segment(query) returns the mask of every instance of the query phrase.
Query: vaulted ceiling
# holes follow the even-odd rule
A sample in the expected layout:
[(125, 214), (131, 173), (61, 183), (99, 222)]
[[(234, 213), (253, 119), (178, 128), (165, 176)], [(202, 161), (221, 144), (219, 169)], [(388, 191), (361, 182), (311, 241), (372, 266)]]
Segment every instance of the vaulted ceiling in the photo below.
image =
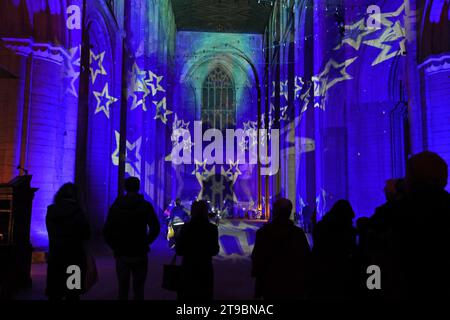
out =
[(270, 1), (262, 0), (172, 0), (172, 4), (176, 21), (177, 29), (181, 31), (195, 31), (218, 32), (245, 33), (263, 33), (267, 24), (272, 8)]

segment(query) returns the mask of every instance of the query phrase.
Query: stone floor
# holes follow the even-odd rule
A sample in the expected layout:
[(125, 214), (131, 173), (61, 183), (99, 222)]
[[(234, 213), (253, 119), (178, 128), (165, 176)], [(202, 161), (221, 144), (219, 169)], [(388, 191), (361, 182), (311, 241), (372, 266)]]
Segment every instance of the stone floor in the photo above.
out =
[[(214, 258), (215, 282), (215, 298), (219, 300), (234, 299), (251, 299), (253, 295), (254, 280), (250, 276), (251, 263), (249, 259), (242, 256), (232, 255), (226, 258), (222, 257)], [(168, 300), (177, 298), (175, 294), (161, 288), (161, 284), (163, 265), (170, 262), (173, 254), (169, 249), (164, 238), (159, 238), (152, 246), (152, 250), (149, 254), (149, 268), (146, 286), (145, 298), (153, 300)], [(117, 284), (115, 274), (115, 263), (111, 253), (104, 245), (97, 245), (93, 250), (96, 260), (99, 277), (97, 284), (81, 299), (90, 300), (108, 300), (115, 299), (117, 295)], [(32, 265), (32, 274), (33, 286), (31, 289), (18, 293), (15, 298), (23, 300), (42, 300), (47, 298), (44, 294), (46, 275), (46, 263), (41, 263)]]

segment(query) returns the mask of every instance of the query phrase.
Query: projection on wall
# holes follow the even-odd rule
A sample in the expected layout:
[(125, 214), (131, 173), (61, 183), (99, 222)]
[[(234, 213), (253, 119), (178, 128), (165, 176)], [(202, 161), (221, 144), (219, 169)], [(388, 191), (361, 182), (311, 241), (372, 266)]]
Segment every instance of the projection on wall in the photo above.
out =
[[(296, 4), (293, 11), (297, 26), (293, 33), (278, 43), (280, 68), (279, 77), (275, 77), (273, 61), (266, 61), (267, 50), (273, 50), (275, 45), (267, 35), (177, 31), (170, 1), (127, 2), (127, 20), (115, 22), (113, 15), (124, 17), (123, 7), (118, 5), (111, 9), (102, 4), (95, 8), (88, 6), (86, 19), (75, 19), (81, 12), (82, 0), (68, 2), (68, 8), (52, 6), (59, 1), (52, 1), (51, 14), (62, 17), (68, 36), (66, 43), (58, 47), (62, 69), (60, 79), (64, 84), (64, 96), (57, 101), (67, 107), (67, 113), (56, 116), (51, 120), (70, 119), (72, 127), (62, 147), (69, 171), (61, 178), (36, 161), (29, 169), (42, 185), (34, 204), (32, 229), (37, 243), (46, 246), (45, 211), (59, 185), (75, 178), (77, 130), (81, 128), (86, 137), (82, 144), (86, 150), (86, 202), (95, 231), (99, 233), (109, 206), (117, 195), (121, 144), (126, 152), (124, 168), (126, 175), (140, 178), (144, 195), (161, 214), (178, 197), (189, 207), (191, 201), (200, 198), (209, 201), (211, 208), (228, 216), (244, 217), (250, 212), (259, 218), (266, 213), (258, 207), (258, 160), (261, 166), (263, 177), (281, 175), (280, 195), (295, 199), (296, 211), (301, 212), (307, 201), (302, 185), (305, 174), (303, 155), (316, 151), (323, 153), (329, 144), (324, 137), (329, 127), (345, 126), (354, 131), (363, 123), (371, 123), (347, 107), (345, 115), (347, 123), (337, 123), (344, 112), (340, 93), (351, 87), (358, 88), (347, 101), (350, 106), (363, 104), (375, 95), (382, 102), (392, 102), (387, 89), (392, 64), (399, 64), (406, 47), (403, 0), (383, 2), (373, 28), (368, 26), (370, 1), (348, 9), (341, 27), (337, 26), (334, 11), (321, 15), (325, 8), (321, 6), (316, 12)], [(371, 201), (352, 199), (354, 192), (349, 189), (339, 193), (342, 188), (329, 177), (339, 161), (326, 161), (319, 154), (316, 158), (317, 175), (314, 199), (321, 215), (337, 197), (348, 195), (358, 210), (365, 213), (383, 201), (382, 196), (360, 196)], [(357, 164), (359, 154), (374, 154), (374, 147), (356, 143), (357, 138), (350, 135), (346, 166)], [(306, 73), (304, 44), (312, 37), (315, 42), (312, 72)], [(306, 130), (306, 119), (312, 115), (323, 125), (312, 134)], [(87, 108), (86, 123), (75, 123), (80, 108)], [(388, 174), (383, 172), (364, 185), (382, 183)], [(86, 48), (81, 46), (83, 21), (88, 27)], [(357, 175), (349, 175), (346, 185), (360, 187)], [(268, 26), (267, 34), (275, 35), (278, 16)], [(316, 25), (316, 34), (308, 34), (306, 23)], [(289, 158), (294, 153), (294, 169), (288, 172)], [(370, 169), (362, 164), (354, 167), (364, 172)], [(268, 182), (269, 195), (274, 189), (273, 179)], [(288, 16), (288, 8), (282, 8), (282, 17)], [(121, 33), (120, 29), (126, 30), (125, 43)], [(126, 122), (121, 114), (126, 107)], [(289, 174), (295, 178), (292, 185), (289, 181)], [(294, 54), (290, 57), (289, 50), (293, 47)], [(368, 116), (375, 111), (367, 109)], [(125, 79), (126, 90), (121, 86)]]

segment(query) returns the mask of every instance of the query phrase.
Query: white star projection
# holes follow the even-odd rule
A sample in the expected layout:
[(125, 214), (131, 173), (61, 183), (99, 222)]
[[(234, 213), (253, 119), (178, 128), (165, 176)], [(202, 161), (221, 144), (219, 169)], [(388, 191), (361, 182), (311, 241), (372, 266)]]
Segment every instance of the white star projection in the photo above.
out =
[[(353, 79), (353, 77), (347, 73), (347, 69), (358, 57), (347, 59), (347, 60), (341, 63), (339, 63), (332, 59), (330, 59), (326, 65), (325, 69), (317, 77), (324, 87), (325, 92), (338, 83), (344, 81)], [(341, 76), (330, 80), (329, 81), (328, 77), (332, 68), (337, 69)]]
[(76, 46), (78, 47), (74, 47), (70, 49), (69, 50), (69, 54), (71, 59), (71, 63), (75, 66), (81, 67), (81, 45)]
[(207, 170), (206, 165), (207, 165), (207, 161), (206, 159), (202, 162), (197, 161), (199, 160), (195, 160), (195, 168), (192, 174), (196, 176), (199, 181), (210, 176), (215, 174), (215, 167), (213, 166), (211, 170)]
[(358, 51), (361, 47), (362, 41), (366, 36), (378, 30), (366, 27), (366, 19), (364, 18), (351, 25), (345, 25), (345, 36), (341, 43), (333, 50), (338, 50), (346, 44)]
[(129, 94), (132, 98), (132, 105), (130, 110), (134, 110), (137, 108), (142, 106), (142, 111), (147, 111), (147, 96), (151, 93), (147, 87), (145, 82), (146, 72), (141, 70), (135, 62), (132, 67), (132, 71), (130, 75), (129, 74), (130, 80), (131, 85), (129, 90)]
[(148, 79), (146, 80), (145, 81), (148, 87), (149, 86), (151, 89), (152, 95), (155, 96), (156, 96), (157, 92), (165, 92), (165, 90), (160, 84), (163, 78), (163, 76), (158, 76), (151, 71), (148, 71)]
[(242, 173), (239, 169), (239, 161), (234, 162), (230, 160), (229, 163), (229, 169), (225, 171), (223, 167), (221, 169), (222, 175), (224, 175), (228, 178), (233, 182), (233, 186), (237, 180), (238, 176), (242, 174)]
[(65, 77), (70, 79), (70, 86), (65, 91), (68, 92), (74, 96), (74, 97), (78, 97), (78, 93), (76, 87), (76, 83), (79, 77), (80, 73), (79, 71), (80, 63), (81, 45), (76, 47), (70, 48), (66, 57), (66, 64)]
[[(402, 54), (406, 52), (406, 36), (405, 28), (402, 27), (400, 21), (396, 21), (392, 27), (387, 27), (378, 39), (370, 40), (363, 42), (367, 45), (372, 46), (381, 50), (380, 54), (377, 57), (373, 62), (372, 66), (379, 64), (394, 57)], [(395, 46), (396, 48), (392, 50)]]
[(242, 152), (244, 152), (248, 150), (248, 148), (249, 144), (247, 140), (243, 137), (239, 143), (239, 147)]
[(287, 80), (280, 82), (280, 96), (283, 96), (287, 102), (288, 98), (288, 80)]
[[(107, 75), (107, 73), (105, 69), (104, 70), (103, 62), (105, 54), (105, 51), (104, 51), (98, 55), (95, 55), (95, 54), (91, 49), (90, 54), (90, 68), (91, 78), (92, 84), (94, 84), (98, 75)], [(94, 61), (96, 63), (96, 67), (94, 69), (93, 65)]]
[(132, 70), (130, 76), (134, 91), (142, 91), (146, 86), (145, 80), (146, 76), (146, 71), (141, 70), (138, 66), (136, 62), (132, 65)]
[[(230, 164), (230, 170), (225, 171), (222, 165), (221, 167), (221, 175), (215, 175), (215, 167), (214, 172), (209, 178), (211, 179), (207, 180), (199, 181), (201, 188), (198, 198), (210, 200), (214, 206), (218, 205), (219, 208), (223, 208), (223, 204), (228, 200), (235, 202), (237, 202), (237, 198), (233, 188), (236, 182), (238, 177), (241, 173), (237, 167), (237, 163)], [(205, 191), (204, 182), (206, 182), (210, 185), (209, 189), (212, 195), (205, 195), (204, 192)], [(227, 191), (226, 182), (228, 182), (228, 189)], [(219, 201), (216, 199), (219, 198)]]
[(147, 111), (147, 99), (146, 99), (150, 92), (149, 92), (147, 88), (146, 88), (142, 91), (134, 91), (133, 96), (132, 94), (133, 101), (132, 99), (132, 104), (130, 108), (131, 111), (137, 109), (135, 108), (142, 107), (143, 112), (144, 111)]
[(249, 136), (251, 144), (251, 146), (255, 146), (258, 142), (258, 137), (257, 139), (258, 134), (257, 127), (257, 122), (255, 121), (246, 121), (248, 122), (243, 122), (243, 126), (244, 134), (239, 144), (240, 147), (242, 151), (244, 151), (248, 150), (249, 141), (244, 137)]
[(255, 130), (257, 129), (257, 122), (255, 121), (246, 121), (248, 122), (243, 122), (244, 131), (247, 131), (252, 129)]
[(197, 197), (199, 199), (203, 199), (203, 197), (204, 183), (203, 185), (204, 180), (210, 177), (215, 175), (215, 166), (212, 166), (211, 170), (206, 169), (207, 162), (206, 158), (203, 162), (199, 162), (199, 161), (195, 159), (195, 168), (193, 172), (192, 173), (196, 178), (200, 186), (200, 191)]
[(97, 101), (97, 105), (94, 113), (96, 114), (103, 111), (107, 118), (109, 119), (110, 117), (110, 106), (111, 104), (116, 102), (118, 99), (114, 97), (109, 95), (108, 83), (106, 83), (102, 91), (102, 92), (93, 91), (93, 93)]
[(174, 117), (174, 121), (172, 127), (172, 128), (174, 131), (178, 129), (190, 130), (189, 129), (190, 122), (185, 122), (183, 119), (179, 120), (177, 115), (176, 113)]
[[(139, 137), (134, 143), (130, 143), (127, 139), (126, 144), (126, 156), (125, 171), (131, 176), (135, 177), (140, 178), (141, 162), (141, 156), (140, 152), (142, 141), (142, 137)], [(120, 140), (120, 133), (117, 131), (115, 131), (116, 148), (112, 155), (112, 159), (113, 165), (118, 166), (119, 164)], [(132, 153), (134, 160), (130, 159), (129, 153)]]
[(182, 143), (183, 145), (183, 150), (186, 151), (191, 150), (192, 146), (194, 146), (194, 144), (192, 140), (190, 133), (187, 139), (184, 134), (189, 132), (189, 126), (190, 122), (186, 122), (183, 120), (178, 120), (178, 116), (176, 113), (174, 119), (172, 126), (172, 130), (171, 139), (173, 146), (176, 146), (179, 142), (180, 138), (183, 137)]
[(295, 76), (295, 80), (294, 78), (295, 84), (295, 89), (294, 94), (296, 98), (300, 98), (301, 92), (303, 88), (304, 84), (303, 78), (299, 76)]
[(326, 87), (327, 81), (328, 80), (326, 76), (322, 78), (318, 77), (312, 77), (312, 81), (314, 90), (314, 106), (315, 110), (316, 108), (320, 109), (324, 111), (326, 107), (324, 103), (324, 99), (321, 97), (325, 97), (327, 93)]
[(153, 103), (156, 107), (156, 114), (154, 118), (155, 119), (159, 119), (165, 124), (166, 124), (168, 119), (167, 118), (168, 115), (172, 114), (172, 111), (168, 110), (167, 107), (166, 96), (159, 101), (160, 102), (153, 101)]
[(402, 14), (405, 15), (405, 9), (406, 7), (404, 2), (398, 9), (393, 12), (383, 13), (381, 13), (380, 21), (382, 25), (388, 27), (392, 27), (394, 24), (395, 23), (388, 19), (395, 18), (397, 18), (401, 16)]
[(289, 121), (289, 117), (287, 113), (288, 108), (287, 104), (286, 106), (280, 108), (280, 120), (285, 121)]
[(222, 196), (225, 189), (225, 187), (223, 184), (223, 177), (220, 177), (222, 178), (218, 181), (217, 182), (214, 178), (211, 189), (212, 193), (212, 198), (215, 199), (216, 197), (216, 195)]
[(309, 82), (308, 84), (308, 88), (300, 97), (301, 101), (303, 102), (301, 106), (302, 107), (300, 113), (302, 114), (307, 111), (309, 105), (311, 94), (312, 82)]
[[(288, 80), (284, 80), (286, 81), (280, 81), (279, 85), (280, 91), (280, 97), (284, 97), (287, 102), (288, 98)], [(275, 81), (272, 81), (272, 83), (273, 89), (271, 98), (275, 97), (275, 89), (276, 85)]]

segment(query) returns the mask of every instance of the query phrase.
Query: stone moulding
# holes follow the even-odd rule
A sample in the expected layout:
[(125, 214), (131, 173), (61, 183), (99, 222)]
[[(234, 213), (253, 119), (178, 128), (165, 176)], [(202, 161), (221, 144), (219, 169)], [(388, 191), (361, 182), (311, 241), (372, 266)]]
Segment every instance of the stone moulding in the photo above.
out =
[(424, 61), (423, 63), (418, 66), (419, 70), (423, 70), (425, 73), (430, 74), (432, 73), (441, 72), (445, 70), (450, 70), (450, 53), (444, 53), (444, 54), (433, 56), (431, 56)]
[(67, 52), (62, 46), (55, 46), (51, 44), (47, 43), (35, 43), (32, 39), (20, 38), (2, 38), (3, 46), (13, 51), (19, 55), (26, 56), (33, 55), (34, 58), (40, 59), (54, 63), (59, 65), (63, 64), (64, 60), (70, 58)]

